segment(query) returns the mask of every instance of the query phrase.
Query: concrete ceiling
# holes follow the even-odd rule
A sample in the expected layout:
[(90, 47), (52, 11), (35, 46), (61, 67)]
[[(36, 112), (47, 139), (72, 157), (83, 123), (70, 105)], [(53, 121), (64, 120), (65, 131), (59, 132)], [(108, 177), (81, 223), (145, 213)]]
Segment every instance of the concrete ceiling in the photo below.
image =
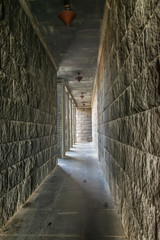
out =
[[(105, 0), (71, 0), (69, 1), (71, 5), (72, 9), (76, 14), (76, 17), (68, 28), (58, 17), (59, 13), (64, 10), (64, 0), (28, 0), (32, 11), (37, 19), (43, 31), (45, 37), (50, 47), (54, 57), (59, 66), (58, 77), (60, 79), (64, 79), (64, 80), (78, 107), (82, 107), (82, 102), (85, 102), (85, 107), (90, 107), (95, 73), (97, 63), (97, 59), (100, 36), (100, 27), (103, 15)], [(76, 79), (78, 71), (83, 78), (79, 83)], [(84, 96), (83, 101), (80, 96), (83, 91), (85, 98)]]

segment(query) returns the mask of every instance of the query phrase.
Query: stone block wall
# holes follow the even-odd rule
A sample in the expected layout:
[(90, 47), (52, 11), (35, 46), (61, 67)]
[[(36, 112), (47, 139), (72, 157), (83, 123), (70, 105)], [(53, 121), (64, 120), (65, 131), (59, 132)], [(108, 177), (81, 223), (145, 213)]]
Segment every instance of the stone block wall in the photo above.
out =
[(75, 103), (72, 97), (69, 92), (68, 88), (66, 86), (64, 81), (62, 80), (58, 80), (57, 93), (57, 137), (58, 153), (58, 157), (64, 157), (66, 153), (75, 142), (76, 126), (76, 114), (75, 116), (76, 107)]
[(144, 0), (109, 0), (106, 3), (99, 53), (95, 92), (97, 96), (98, 124), (98, 143), (99, 157), (107, 180), (108, 180), (112, 194), (118, 209), (126, 234), (130, 240), (156, 240), (160, 239), (160, 149), (160, 124), (159, 120), (160, 116), (160, 46), (159, 42), (160, 24), (160, 2), (157, 0), (148, 1)]
[(72, 119), (71, 120), (71, 132), (70, 141), (70, 145), (73, 146), (75, 142), (75, 129), (76, 123), (74, 122), (76, 122), (75, 107), (74, 103), (72, 101), (72, 106), (71, 115)]
[(69, 138), (70, 140), (69, 135), (70, 131), (69, 126), (69, 119), (70, 121), (69, 116), (69, 96), (68, 92), (65, 91), (65, 131), (64, 129), (65, 137), (65, 151), (68, 151), (70, 147), (69, 146)]
[(92, 131), (91, 114), (91, 109), (89, 108), (77, 108), (76, 111), (76, 142), (91, 142), (92, 140)]
[(56, 163), (57, 142), (56, 129), (56, 67), (54, 66), (52, 57), (46, 52), (44, 46), (40, 40), (23, 8), (18, 0), (1, 0), (0, 3), (0, 91), (0, 227), (4, 224), (26, 200), (47, 175), (52, 171)]
[(63, 88), (62, 83), (58, 83), (57, 86), (57, 153), (58, 157), (61, 157), (62, 155), (62, 113), (63, 97), (62, 99), (63, 95)]
[(97, 95), (94, 95), (93, 103), (95, 104), (92, 104), (92, 140), (96, 149), (96, 150), (98, 154), (98, 125), (97, 110)]

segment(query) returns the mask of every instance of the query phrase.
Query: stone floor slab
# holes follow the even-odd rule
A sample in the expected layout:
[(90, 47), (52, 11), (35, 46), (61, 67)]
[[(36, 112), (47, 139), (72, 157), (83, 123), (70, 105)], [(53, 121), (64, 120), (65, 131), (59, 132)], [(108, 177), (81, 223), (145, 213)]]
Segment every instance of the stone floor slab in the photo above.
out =
[(41, 232), (41, 235), (55, 235), (53, 234), (62, 235), (80, 235), (81, 237), (82, 231), (82, 219), (81, 215), (77, 212), (50, 212), (48, 218), (46, 223), (45, 221), (43, 228)]
[(82, 240), (82, 237), (67, 235), (69, 236), (57, 236), (53, 235), (49, 236), (16, 236), (10, 235), (12, 236), (0, 236), (0, 240)]
[(3, 234), (7, 234), (11, 235), (11, 234), (15, 235), (19, 234), (17, 235), (39, 235), (43, 227), (45, 221), (47, 221), (47, 219), (49, 212), (47, 211), (43, 211), (39, 209), (34, 210), (28, 209), (22, 209), (12, 218), (11, 218), (7, 225), (2, 228), (2, 231), (0, 231), (0, 235)]
[(59, 159), (58, 164), (51, 174), (49, 175), (35, 191), (18, 212), (0, 231), (0, 240), (73, 240), (123, 240), (125, 239), (123, 230), (107, 184), (102, 173), (98, 159), (91, 143), (80, 143), (82, 144), (77, 144), (68, 152), (64, 159)]

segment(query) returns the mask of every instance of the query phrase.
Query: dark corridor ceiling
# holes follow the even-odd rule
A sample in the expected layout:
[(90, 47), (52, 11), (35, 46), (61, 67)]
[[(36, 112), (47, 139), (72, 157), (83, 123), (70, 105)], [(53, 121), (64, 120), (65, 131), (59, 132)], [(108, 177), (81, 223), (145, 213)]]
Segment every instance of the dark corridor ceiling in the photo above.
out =
[[(82, 102), (85, 102), (85, 107), (90, 107), (91, 102), (91, 98), (93, 87), (94, 78), (96, 69), (97, 61), (98, 50), (100, 37), (100, 27), (103, 15), (105, 0), (73, 0), (69, 1), (72, 7), (72, 11), (76, 12), (76, 17), (68, 28), (58, 17), (59, 13), (64, 10), (64, 0), (28, 0), (30, 6), (33, 13), (37, 19), (40, 25), (44, 35), (53, 53), (55, 59), (59, 66), (58, 77), (59, 79), (63, 79), (68, 87), (78, 107), (82, 107)], [(79, 83), (75, 78), (79, 71), (83, 77), (83, 78)], [(83, 101), (80, 96), (83, 91), (85, 98), (84, 96)]]

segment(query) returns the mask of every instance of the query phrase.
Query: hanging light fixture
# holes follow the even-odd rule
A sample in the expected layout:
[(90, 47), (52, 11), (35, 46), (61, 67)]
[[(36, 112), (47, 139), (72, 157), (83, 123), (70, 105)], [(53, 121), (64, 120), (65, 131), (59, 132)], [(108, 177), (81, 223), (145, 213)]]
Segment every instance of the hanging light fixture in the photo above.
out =
[(83, 77), (81, 76), (80, 75), (79, 71), (77, 74), (79, 75), (74, 79), (76, 79), (79, 83), (81, 81)]
[(83, 99), (84, 97), (84, 93), (82, 92), (80, 97)]
[(73, 21), (76, 15), (75, 12), (71, 11), (71, 5), (69, 4), (65, 4), (64, 7), (64, 11), (62, 11), (61, 14), (60, 12), (58, 16), (69, 28), (70, 23)]

